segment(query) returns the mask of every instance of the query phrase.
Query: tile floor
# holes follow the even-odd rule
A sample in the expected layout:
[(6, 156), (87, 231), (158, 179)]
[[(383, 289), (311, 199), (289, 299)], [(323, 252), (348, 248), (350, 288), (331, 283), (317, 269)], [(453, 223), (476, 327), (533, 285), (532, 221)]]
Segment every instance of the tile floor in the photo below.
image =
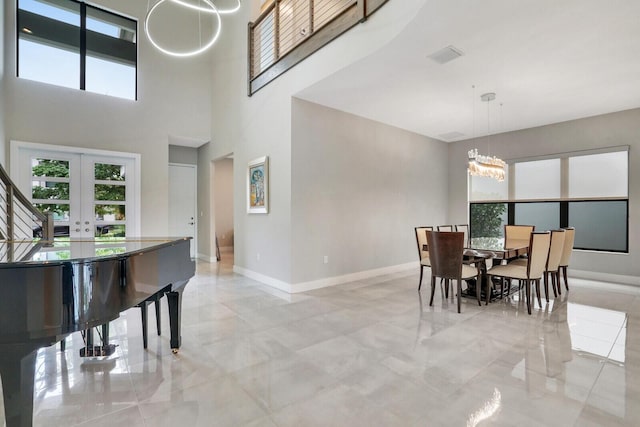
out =
[[(462, 314), (457, 314), (455, 303), (443, 300), (438, 289), (434, 307), (428, 307), (428, 286), (417, 292), (418, 269), (291, 296), (232, 273), (231, 264), (201, 264), (185, 291), (183, 303), (183, 346), (177, 356), (170, 353), (166, 304), (163, 300), (163, 335), (151, 335), (148, 350), (143, 352), (139, 310), (129, 310), (111, 325), (113, 341), (118, 344), (117, 353), (108, 360), (83, 360), (77, 355), (83, 341), (78, 333), (69, 338), (66, 353), (53, 346), (38, 353), (34, 405), (34, 426), (477, 426), (640, 426), (640, 288), (574, 280), (570, 292), (528, 315), (518, 295), (480, 308), (473, 299), (463, 301)], [(155, 329), (151, 318), (150, 333)]]

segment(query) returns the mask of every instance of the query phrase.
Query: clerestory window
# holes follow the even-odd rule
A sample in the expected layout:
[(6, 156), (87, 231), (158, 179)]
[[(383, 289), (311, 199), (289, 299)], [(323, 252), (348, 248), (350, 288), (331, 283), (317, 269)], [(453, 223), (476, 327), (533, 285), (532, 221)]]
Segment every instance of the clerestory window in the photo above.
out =
[(132, 19), (73, 0), (18, 0), (17, 15), (17, 69), (18, 77), (70, 88), (78, 89), (132, 100), (136, 99), (137, 51), (137, 21)]

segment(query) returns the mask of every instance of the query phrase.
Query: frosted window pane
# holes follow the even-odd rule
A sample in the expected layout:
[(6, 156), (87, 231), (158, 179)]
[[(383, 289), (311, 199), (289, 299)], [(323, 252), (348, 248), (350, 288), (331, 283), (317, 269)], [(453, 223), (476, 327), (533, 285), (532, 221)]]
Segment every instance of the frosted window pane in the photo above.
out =
[(607, 197), (628, 197), (628, 151), (622, 151), (616, 152), (574, 157), (569, 158), (569, 197), (574, 198)]
[(535, 230), (540, 231), (558, 229), (559, 227), (560, 211), (560, 202), (553, 202), (551, 203), (517, 203), (515, 206), (515, 224), (530, 225), (535, 225)]
[(528, 199), (555, 199), (560, 198), (561, 193), (560, 168), (560, 159), (552, 159), (518, 163), (515, 166), (515, 198), (519, 200)]
[(470, 199), (472, 201), (499, 200), (508, 200), (508, 181), (506, 178), (504, 181), (500, 182), (492, 178), (480, 176), (470, 176), (470, 184), (471, 188)]
[(569, 225), (576, 228), (574, 247), (584, 249), (592, 249), (616, 251), (627, 251), (627, 201), (591, 201), (587, 202), (569, 202)]

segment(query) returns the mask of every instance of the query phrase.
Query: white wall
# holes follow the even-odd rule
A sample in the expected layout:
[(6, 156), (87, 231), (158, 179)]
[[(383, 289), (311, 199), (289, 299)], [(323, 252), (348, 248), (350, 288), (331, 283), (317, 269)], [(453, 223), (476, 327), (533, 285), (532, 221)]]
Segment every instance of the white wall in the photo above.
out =
[(15, 78), (15, 1), (8, 1), (6, 6), (7, 24), (4, 28), (5, 51), (6, 104), (12, 106), (5, 111), (6, 139), (140, 153), (142, 161), (142, 233), (146, 235), (165, 235), (168, 229), (168, 143), (170, 135), (208, 141), (210, 137), (211, 99), (210, 56), (205, 55), (189, 59), (178, 59), (166, 56), (156, 51), (143, 34), (143, 23), (147, 5), (146, 1), (114, 0), (100, 0), (93, 3), (138, 19), (138, 101), (132, 101)]
[(227, 158), (214, 161), (213, 192), (214, 197), (215, 227), (218, 239), (218, 243), (221, 248), (232, 248), (234, 244), (234, 223), (233, 225), (234, 203), (233, 170), (234, 166), (233, 159)]
[[(448, 198), (446, 181), (447, 175), (448, 148), (446, 143), (377, 122), (297, 99), (293, 103), (292, 157), (292, 281), (295, 292), (295, 284), (330, 277), (404, 264), (417, 260), (414, 226), (444, 224), (447, 217)], [(328, 256), (328, 263), (324, 263), (324, 255)]]
[[(623, 145), (631, 146), (629, 153), (629, 254), (602, 253), (583, 251), (574, 251), (570, 269), (588, 272), (635, 276), (633, 283), (640, 284), (637, 279), (640, 274), (640, 231), (638, 220), (640, 213), (640, 109), (626, 111), (497, 135), (491, 138), (491, 150), (493, 154), (504, 159), (514, 159)], [(486, 138), (478, 140), (468, 140), (449, 144), (449, 209), (451, 222), (457, 223), (467, 222), (467, 151), (475, 147), (479, 148), (486, 147)], [(606, 173), (606, 171), (594, 171), (594, 173)]]
[(197, 165), (198, 161), (198, 152), (197, 148), (180, 146), (173, 145), (169, 145), (169, 152), (168, 154), (170, 163), (190, 164)]
[[(210, 216), (210, 161), (223, 157), (230, 153), (234, 154), (234, 184), (235, 264), (239, 269), (288, 283), (292, 281), (291, 187), (292, 183), (291, 122), (292, 97), (298, 92), (330, 74), (375, 51), (390, 40), (406, 26), (426, 0), (389, 1), (363, 24), (355, 27), (271, 83), (251, 97), (247, 97), (247, 23), (259, 14), (259, 1), (242, 8), (239, 14), (225, 17), (225, 26), (219, 43), (214, 49), (212, 108), (212, 142), (200, 148), (199, 171), (200, 205), (208, 209), (203, 215)], [(248, 161), (266, 155), (270, 156), (270, 211), (268, 215), (246, 213), (246, 165)], [(211, 237), (216, 230), (210, 230), (208, 235), (200, 235), (200, 253), (211, 254)]]

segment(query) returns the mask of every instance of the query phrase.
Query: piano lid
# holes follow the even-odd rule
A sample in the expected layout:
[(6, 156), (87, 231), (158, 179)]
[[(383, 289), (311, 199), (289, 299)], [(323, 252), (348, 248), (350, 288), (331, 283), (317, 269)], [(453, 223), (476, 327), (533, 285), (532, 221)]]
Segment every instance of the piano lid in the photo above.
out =
[(189, 240), (189, 237), (179, 238), (175, 237), (113, 238), (98, 237), (93, 239), (73, 239), (57, 240), (53, 242), (47, 242), (40, 240), (0, 240), (0, 268), (12, 268), (23, 266), (49, 264), (57, 264), (67, 262), (93, 261), (99, 259), (118, 258), (123, 254), (130, 255), (165, 246), (169, 246), (185, 240)]

